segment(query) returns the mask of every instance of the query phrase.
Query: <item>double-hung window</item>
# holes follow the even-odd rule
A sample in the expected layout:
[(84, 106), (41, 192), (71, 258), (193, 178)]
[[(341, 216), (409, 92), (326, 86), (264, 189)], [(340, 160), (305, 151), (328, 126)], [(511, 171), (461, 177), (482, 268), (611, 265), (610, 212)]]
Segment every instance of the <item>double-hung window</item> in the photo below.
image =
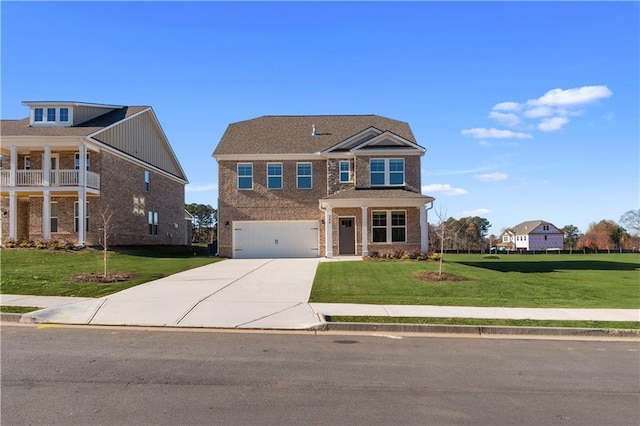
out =
[(56, 108), (47, 108), (47, 121), (51, 122), (55, 122), (56, 120)]
[(68, 122), (69, 120), (69, 109), (67, 108), (60, 108), (60, 114), (59, 116), (60, 122)]
[(350, 161), (346, 160), (347, 161), (340, 161), (339, 164), (339, 181), (342, 183), (346, 183), (351, 181)]
[(149, 235), (158, 235), (158, 212), (149, 211), (148, 214), (148, 221)]
[(371, 186), (395, 186), (404, 185), (404, 159), (370, 159), (370, 178)]
[(385, 243), (389, 242), (396, 243), (406, 242), (406, 211), (372, 211), (372, 242), (377, 243)]
[(282, 163), (267, 163), (267, 185), (268, 189), (282, 189)]
[[(74, 232), (78, 232), (79, 228), (79, 202), (75, 201), (77, 202), (74, 202)], [(85, 232), (89, 232), (89, 203), (87, 202), (85, 206)]]
[(312, 163), (297, 163), (297, 189), (312, 189)]
[(249, 190), (253, 189), (253, 167), (252, 163), (237, 163), (237, 186), (239, 190)]
[(149, 192), (150, 190), (150, 172), (148, 171), (144, 171), (144, 188), (145, 192)]
[(56, 202), (51, 202), (50, 205), (50, 228), (51, 232), (58, 232), (58, 203)]
[[(75, 170), (79, 170), (80, 168), (80, 155), (77, 151), (75, 154), (75, 163), (74, 161), (75, 166)], [(89, 154), (87, 151), (86, 156), (86, 170), (89, 171)], [(148, 176), (145, 176), (145, 180), (147, 177)]]

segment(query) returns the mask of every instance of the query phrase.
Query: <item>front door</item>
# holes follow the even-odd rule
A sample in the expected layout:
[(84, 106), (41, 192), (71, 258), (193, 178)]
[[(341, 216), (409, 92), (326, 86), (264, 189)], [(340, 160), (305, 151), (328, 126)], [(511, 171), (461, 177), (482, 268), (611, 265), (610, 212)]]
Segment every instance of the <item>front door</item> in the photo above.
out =
[(346, 254), (355, 255), (355, 235), (354, 218), (340, 218), (339, 221), (340, 224), (339, 229), (339, 254)]

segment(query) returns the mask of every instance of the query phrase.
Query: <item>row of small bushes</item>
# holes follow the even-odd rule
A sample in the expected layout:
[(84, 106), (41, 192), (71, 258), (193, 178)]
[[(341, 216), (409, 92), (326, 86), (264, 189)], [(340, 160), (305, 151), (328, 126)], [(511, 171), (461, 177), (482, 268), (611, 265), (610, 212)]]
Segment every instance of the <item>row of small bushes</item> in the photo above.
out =
[(39, 241), (27, 240), (19, 241), (9, 240), (4, 245), (5, 248), (32, 248), (42, 250), (48, 249), (49, 250), (74, 250), (77, 248), (74, 242), (68, 241), (51, 240), (45, 241)]
[(439, 260), (441, 256), (437, 253), (431, 254), (417, 250), (412, 251), (408, 251), (401, 249), (394, 249), (396, 250), (384, 252), (375, 250), (370, 250), (368, 254), (367, 258), (373, 260), (418, 260), (422, 261), (429, 260)]

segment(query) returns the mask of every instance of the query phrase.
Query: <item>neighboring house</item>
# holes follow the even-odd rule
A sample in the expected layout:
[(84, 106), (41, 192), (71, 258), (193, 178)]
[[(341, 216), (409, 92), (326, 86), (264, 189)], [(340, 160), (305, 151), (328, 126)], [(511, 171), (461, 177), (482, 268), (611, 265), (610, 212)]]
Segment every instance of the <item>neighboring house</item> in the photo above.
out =
[(110, 105), (76, 102), (27, 101), (22, 104), (30, 108), (29, 117), (21, 120), (2, 120), (0, 129), (1, 167), (1, 242), (30, 240), (35, 241), (58, 240), (83, 245), (99, 245), (104, 223), (101, 213), (113, 212), (108, 243), (112, 245), (146, 245), (161, 244), (182, 245), (190, 243), (190, 235), (185, 215), (184, 192), (187, 179), (151, 107)]
[(327, 115), (323, 116), (265, 116), (229, 125), (213, 154), (218, 163), (219, 183), (218, 222), (218, 248), (220, 256), (237, 258), (266, 257), (313, 257), (343, 255), (365, 255), (395, 251), (414, 252), (428, 252), (427, 206), (435, 199), (421, 194), (420, 159), (426, 150), (417, 143), (408, 123), (374, 115)]
[(539, 220), (533, 221), (526, 221), (512, 228), (505, 230), (501, 236), (501, 242), (499, 246), (512, 250), (516, 249), (533, 250), (563, 249), (564, 233), (551, 223)]

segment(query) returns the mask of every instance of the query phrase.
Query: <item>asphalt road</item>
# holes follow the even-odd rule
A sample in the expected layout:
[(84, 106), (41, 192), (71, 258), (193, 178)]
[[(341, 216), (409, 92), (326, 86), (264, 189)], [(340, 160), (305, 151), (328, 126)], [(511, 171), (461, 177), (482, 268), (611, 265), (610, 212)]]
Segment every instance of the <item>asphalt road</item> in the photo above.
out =
[(207, 424), (265, 425), (398, 425), (402, 424), (553, 425), (640, 425), (640, 343), (625, 341), (515, 340), (504, 339), (377, 335), (234, 333), (203, 331), (138, 330), (121, 328), (69, 328), (45, 326), (3, 325), (1, 332), (1, 425), (48, 424), (80, 425)]

